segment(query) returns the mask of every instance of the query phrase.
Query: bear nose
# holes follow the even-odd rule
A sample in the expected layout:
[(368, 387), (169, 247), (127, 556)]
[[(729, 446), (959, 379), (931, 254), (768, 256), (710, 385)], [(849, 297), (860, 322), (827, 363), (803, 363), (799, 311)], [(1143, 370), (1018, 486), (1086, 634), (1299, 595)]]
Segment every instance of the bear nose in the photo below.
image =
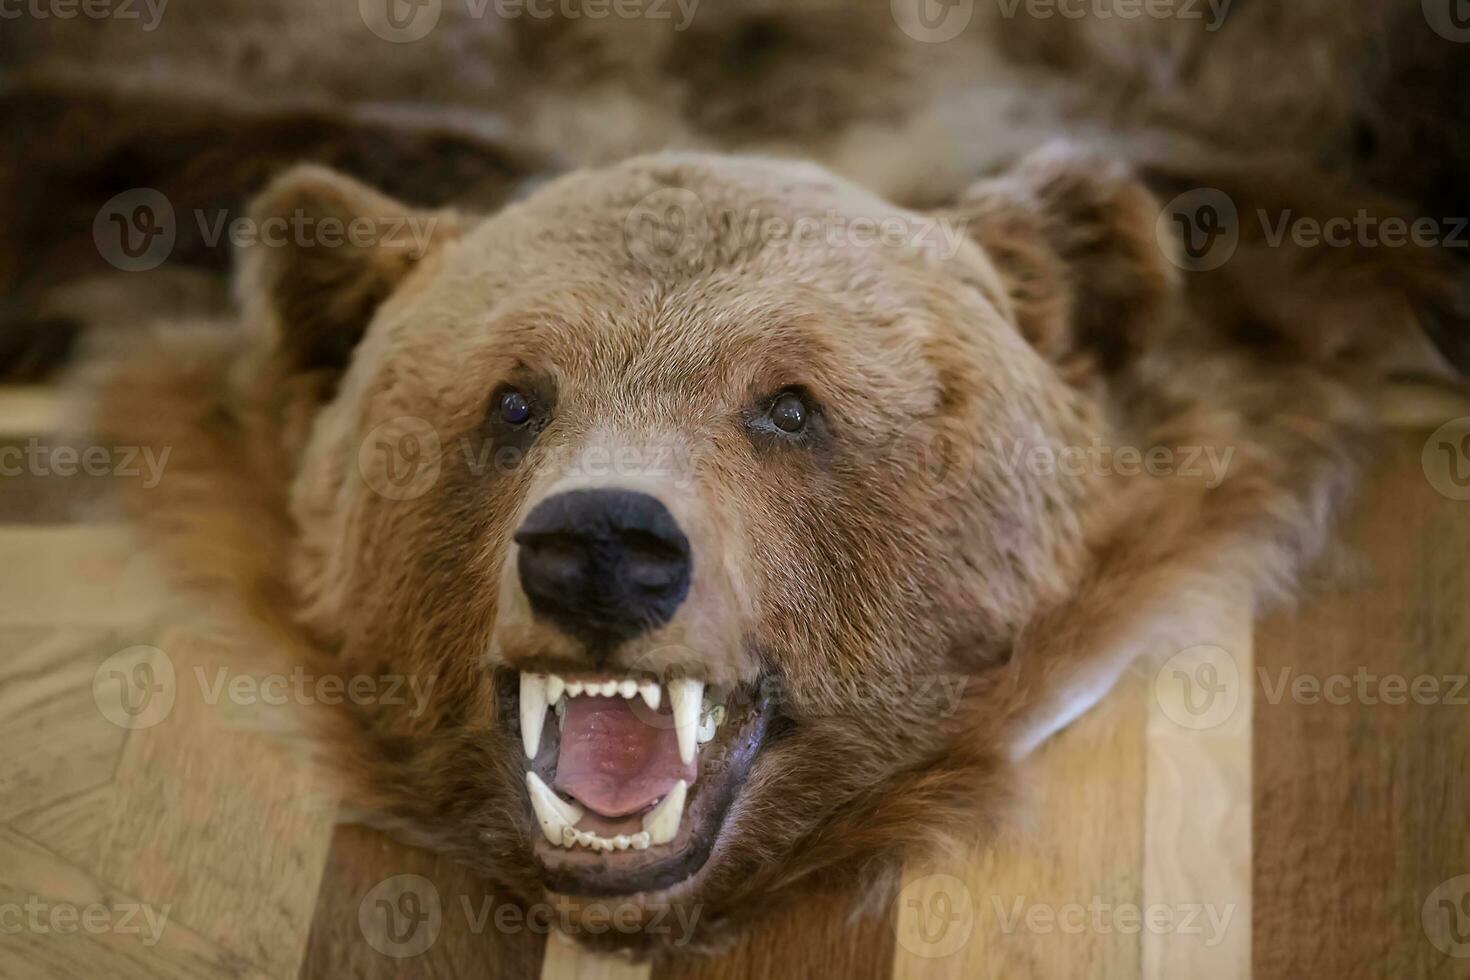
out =
[(689, 542), (662, 502), (648, 494), (624, 489), (597, 489), (562, 492), (546, 499), (533, 509), (513, 538), (519, 546), (518, 575), (533, 612), (587, 643), (604, 656), (618, 643), (668, 622), (688, 593), (691, 563)]

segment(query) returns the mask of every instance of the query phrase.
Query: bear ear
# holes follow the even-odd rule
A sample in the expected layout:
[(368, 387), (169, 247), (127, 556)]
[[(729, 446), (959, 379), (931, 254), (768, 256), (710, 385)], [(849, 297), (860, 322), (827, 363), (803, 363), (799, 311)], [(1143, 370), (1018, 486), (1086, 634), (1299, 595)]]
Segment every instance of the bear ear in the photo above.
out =
[(424, 257), (461, 232), (461, 218), (452, 212), (419, 210), (394, 200), (342, 174), (317, 166), (300, 166), (279, 177), (253, 201), (249, 213), (252, 238), (243, 248), (239, 288), (248, 321), (265, 332), (282, 369), (288, 373), (315, 373), (332, 383), (346, 367), (377, 309)]
[(1125, 165), (1064, 144), (1049, 146), (1028, 157), (1008, 175), (975, 183), (942, 217), (958, 225), (983, 248), (1000, 273), (1016, 325), (1033, 346), (1052, 362), (1081, 372), (1097, 367), (1105, 373), (1116, 372), (1156, 343), (1169, 324), (1169, 307), (1177, 293), (1177, 274), (1157, 240), (1158, 201)]

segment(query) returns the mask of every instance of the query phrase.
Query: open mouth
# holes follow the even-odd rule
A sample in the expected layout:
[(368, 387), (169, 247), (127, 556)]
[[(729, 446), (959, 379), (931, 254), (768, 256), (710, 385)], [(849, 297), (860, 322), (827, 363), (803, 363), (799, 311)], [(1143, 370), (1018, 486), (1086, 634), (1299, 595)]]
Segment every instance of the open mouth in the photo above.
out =
[(688, 677), (661, 681), (649, 675), (625, 676), (520, 672), (515, 713), (528, 766), (525, 775), (531, 812), (541, 832), (535, 851), (553, 892), (619, 894), (664, 889), (690, 876), (705, 863), (729, 807), (765, 735), (770, 702), (741, 686), (726, 691)]

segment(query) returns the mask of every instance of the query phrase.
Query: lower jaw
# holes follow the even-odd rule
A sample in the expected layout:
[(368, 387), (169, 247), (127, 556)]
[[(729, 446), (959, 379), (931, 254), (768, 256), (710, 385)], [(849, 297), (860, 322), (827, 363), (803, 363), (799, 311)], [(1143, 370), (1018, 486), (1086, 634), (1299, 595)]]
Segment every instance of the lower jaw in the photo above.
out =
[(541, 834), (528, 807), (526, 817), (535, 842), (533, 853), (545, 887), (549, 892), (580, 897), (611, 897), (666, 891), (694, 878), (708, 864), (732, 803), (746, 783), (751, 765), (763, 746), (774, 711), (774, 703), (759, 684), (756, 696), (744, 718), (720, 747), (723, 752), (701, 760), (699, 778), (692, 786), (678, 834), (673, 841), (641, 851), (608, 852), (554, 846)]

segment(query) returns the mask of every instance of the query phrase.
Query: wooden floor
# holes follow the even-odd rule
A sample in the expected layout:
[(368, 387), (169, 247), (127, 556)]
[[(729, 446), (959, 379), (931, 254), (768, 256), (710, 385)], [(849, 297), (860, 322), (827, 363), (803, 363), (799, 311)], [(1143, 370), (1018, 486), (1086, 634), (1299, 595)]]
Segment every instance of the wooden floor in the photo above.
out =
[[(1028, 762), (1030, 798), (1002, 838), (932, 867), (913, 866), (887, 919), (851, 924), (826, 907), (764, 927), (725, 958), (650, 967), (591, 957), (514, 919), (494, 891), (448, 862), (338, 821), (336, 805), (291, 739), (283, 709), (210, 701), (211, 679), (241, 669), (238, 653), (251, 639), (224, 635), (168, 594), (131, 532), (116, 522), (78, 519), (74, 502), (96, 496), (85, 479), (29, 475), (0, 480), (0, 977), (500, 977), (759, 978), (1470, 977), (1470, 555), (1470, 504), (1435, 491), (1420, 459), (1431, 426), (1395, 436), (1345, 536), (1353, 551), (1296, 611), (1252, 627), (1244, 616), (1200, 626), (1195, 648), (1154, 652), (1107, 701)], [(57, 409), (48, 391), (0, 390), (0, 448), (46, 433)], [(1395, 704), (1396, 675), (1426, 703)], [(255, 676), (287, 668), (262, 651)], [(1313, 681), (1340, 695), (1339, 704), (1310, 696)]]

